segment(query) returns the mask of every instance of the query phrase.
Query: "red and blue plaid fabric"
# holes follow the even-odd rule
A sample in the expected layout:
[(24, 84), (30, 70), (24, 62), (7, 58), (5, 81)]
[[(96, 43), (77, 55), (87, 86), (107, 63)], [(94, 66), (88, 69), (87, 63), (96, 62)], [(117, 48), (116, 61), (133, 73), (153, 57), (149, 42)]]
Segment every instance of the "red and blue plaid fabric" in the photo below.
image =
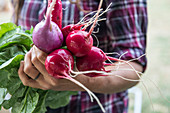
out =
[[(139, 57), (145, 53), (146, 46), (147, 24), (148, 23), (147, 16), (147, 4), (146, 0), (104, 0), (102, 8), (105, 9), (112, 1), (112, 4), (109, 11), (100, 18), (106, 18), (106, 21), (99, 22), (99, 25), (95, 28), (99, 28), (99, 33), (94, 33), (97, 37), (100, 43), (99, 46), (105, 52), (116, 52), (120, 54), (120, 55), (125, 54), (121, 58), (126, 60), (133, 59)], [(25, 2), (21, 12), (21, 15), (19, 21), (19, 25), (24, 29), (30, 29), (31, 26), (35, 26), (39, 22), (44, 19), (45, 14), (47, 5), (47, 0), (25, 0)], [(48, 108), (48, 113), (102, 113), (101, 109), (96, 102), (91, 102), (89, 97), (86, 92), (79, 92), (79, 94), (74, 96), (70, 97), (70, 102), (67, 106), (54, 110)], [(106, 113), (128, 113), (128, 95), (127, 90), (119, 93), (113, 94), (96, 94), (106, 111)], [(65, 26), (71, 23), (76, 23), (80, 21), (80, 20), (85, 14), (84, 12), (80, 11), (78, 7), (74, 4), (70, 4), (69, 0), (62, 0), (63, 8), (63, 21), (62, 25)], [(80, 5), (84, 10), (88, 10), (92, 11), (97, 10), (98, 6), (100, 0), (80, 0)], [(146, 65), (146, 57), (144, 56), (136, 61), (143, 66), (145, 71)], [(95, 41), (93, 45), (98, 45)], [(117, 55), (112, 55), (115, 57), (120, 57)], [(88, 18), (89, 18), (94, 15), (89, 15)], [(123, 53), (127, 52), (127, 54)]]

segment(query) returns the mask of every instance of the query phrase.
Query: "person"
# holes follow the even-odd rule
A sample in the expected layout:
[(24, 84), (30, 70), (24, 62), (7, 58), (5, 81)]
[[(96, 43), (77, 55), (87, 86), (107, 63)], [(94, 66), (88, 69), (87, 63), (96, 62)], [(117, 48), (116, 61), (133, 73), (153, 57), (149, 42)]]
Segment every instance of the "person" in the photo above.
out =
[[(100, 22), (98, 27), (99, 31), (96, 35), (100, 43), (99, 47), (105, 52), (110, 53), (116, 52), (122, 55), (121, 59), (126, 60), (134, 59), (139, 57), (145, 54), (146, 48), (147, 26), (148, 22), (147, 13), (147, 1), (145, 0), (104, 0), (103, 6), (101, 7), (105, 9), (112, 1), (111, 9), (102, 16), (106, 18), (106, 21)], [(102, 112), (100, 108), (96, 102), (91, 102), (88, 94), (82, 88), (71, 82), (67, 80), (63, 79), (55, 79), (49, 75), (45, 68), (44, 64), (47, 54), (38, 49), (37, 47), (33, 46), (31, 50), (25, 55), (24, 61), (22, 61), (20, 67), (18, 71), (19, 76), (24, 85), (45, 90), (51, 89), (58, 91), (79, 91), (78, 95), (74, 95), (70, 97), (70, 101), (68, 105), (57, 109), (53, 109), (47, 108), (47, 113), (100, 113)], [(137, 82), (133, 82), (114, 76), (115, 75), (119, 75), (126, 78), (137, 80), (141, 78), (133, 71), (122, 70), (131, 68), (127, 63), (120, 65), (119, 70), (113, 71), (113, 76), (90, 77), (83, 75), (79, 75), (74, 78), (83, 84), (93, 92), (97, 96), (104, 107), (107, 113), (128, 113), (128, 89), (139, 83)], [(25, 30), (29, 29), (34, 26), (39, 22), (43, 20), (47, 9), (47, 0), (23, 0), (16, 2), (14, 2), (18, 0), (14, 0), (13, 3), (17, 6), (15, 14), (13, 20), (16, 24), (21, 26)], [(84, 10), (89, 11), (87, 10), (94, 11), (98, 9), (99, 0), (78, 0), (77, 4), (69, 2), (69, 0), (62, 0), (63, 12), (63, 18), (62, 25), (65, 26), (72, 23), (76, 23), (86, 14), (77, 6), (79, 5)], [(136, 70), (143, 73), (146, 69), (147, 60), (145, 55), (141, 58), (130, 62), (130, 63)], [(115, 69), (115, 66), (106, 66), (105, 69)], [(112, 57), (121, 57), (118, 55), (113, 53)], [(37, 74), (39, 76), (37, 79)], [(123, 53), (127, 52), (127, 54)]]

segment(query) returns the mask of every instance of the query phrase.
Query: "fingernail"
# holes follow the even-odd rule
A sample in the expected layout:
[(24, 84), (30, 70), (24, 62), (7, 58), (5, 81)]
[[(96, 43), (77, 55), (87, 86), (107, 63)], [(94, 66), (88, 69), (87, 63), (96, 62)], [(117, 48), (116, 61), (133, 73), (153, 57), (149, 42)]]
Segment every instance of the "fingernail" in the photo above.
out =
[(23, 66), (24, 62), (25, 61), (21, 61), (20, 64), (20, 66)]

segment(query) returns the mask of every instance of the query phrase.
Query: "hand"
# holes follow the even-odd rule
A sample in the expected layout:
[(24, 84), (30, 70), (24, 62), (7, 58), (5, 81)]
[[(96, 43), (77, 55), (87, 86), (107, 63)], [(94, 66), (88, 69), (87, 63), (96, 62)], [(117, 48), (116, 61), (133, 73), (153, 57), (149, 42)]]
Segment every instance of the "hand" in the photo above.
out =
[[(18, 71), (19, 76), (22, 82), (25, 86), (29, 86), (35, 88), (37, 88), (45, 90), (51, 89), (54, 90), (61, 90), (59, 91), (68, 90), (72, 90), (72, 91), (76, 90), (80, 90), (80, 88), (78, 86), (71, 82), (67, 80), (63, 79), (57, 79), (48, 74), (48, 73), (45, 68), (45, 60), (47, 56), (47, 54), (40, 50), (35, 46), (33, 46), (31, 50), (25, 55), (24, 61), (21, 61), (21, 63), (20, 67)], [(39, 73), (40, 73), (40, 76), (35, 80), (34, 80)]]

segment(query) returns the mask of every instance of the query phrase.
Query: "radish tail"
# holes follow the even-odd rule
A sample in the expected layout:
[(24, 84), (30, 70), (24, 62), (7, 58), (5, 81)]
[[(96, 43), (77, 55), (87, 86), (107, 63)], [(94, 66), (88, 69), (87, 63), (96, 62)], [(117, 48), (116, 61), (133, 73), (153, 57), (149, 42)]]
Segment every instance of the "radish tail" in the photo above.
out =
[(103, 65), (106, 66), (113, 66), (115, 64), (109, 63), (104, 62)]
[(95, 20), (91, 28), (90, 29), (87, 37), (89, 37), (92, 33), (98, 18), (98, 16), (100, 12), (101, 7), (103, 2), (103, 0), (100, 0), (99, 6), (98, 9)]
[(111, 60), (115, 61), (124, 62), (124, 60), (120, 60), (120, 59), (107, 56), (108, 59)]

